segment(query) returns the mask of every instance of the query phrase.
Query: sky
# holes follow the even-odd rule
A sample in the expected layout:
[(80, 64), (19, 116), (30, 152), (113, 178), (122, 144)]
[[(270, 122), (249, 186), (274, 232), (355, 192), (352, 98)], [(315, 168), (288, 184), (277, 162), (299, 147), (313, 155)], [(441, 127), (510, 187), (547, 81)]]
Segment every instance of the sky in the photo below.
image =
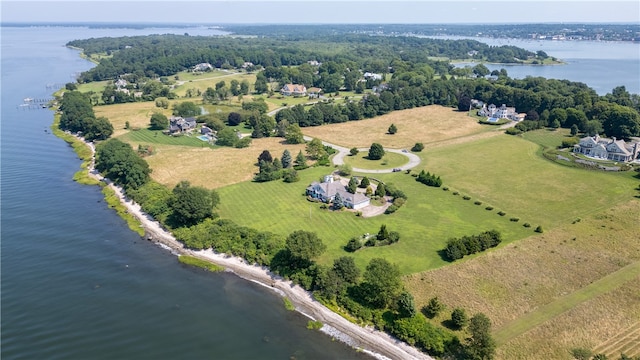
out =
[(226, 1), (220, 0), (196, 1), (131, 0), (127, 1), (83, 0), (67, 1), (45, 0), (1, 0), (0, 5), (1, 22), (85, 23), (90, 22), (210, 24), (253, 23), (287, 24), (332, 23), (417, 23), (421, 24), (466, 23), (589, 23), (631, 23), (640, 24), (640, 1), (588, 1), (517, 0), (505, 1), (455, 0), (444, 1), (426, 0), (398, 1), (356, 0), (343, 1), (335, 0), (300, 0), (296, 1), (282, 0), (242, 0)]

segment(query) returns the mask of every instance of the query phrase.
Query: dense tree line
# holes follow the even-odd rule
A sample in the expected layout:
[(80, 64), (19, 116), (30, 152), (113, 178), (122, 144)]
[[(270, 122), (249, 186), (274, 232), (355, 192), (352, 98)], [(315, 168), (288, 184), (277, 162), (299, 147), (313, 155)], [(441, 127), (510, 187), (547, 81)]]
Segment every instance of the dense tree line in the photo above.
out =
[(447, 258), (452, 261), (463, 258), (464, 256), (487, 250), (500, 244), (502, 240), (501, 234), (495, 230), (489, 230), (491, 231), (486, 231), (477, 235), (464, 236), (460, 238), (453, 238), (448, 240), (444, 252)]
[(71, 41), (67, 45), (82, 48), (86, 55), (105, 54), (111, 56), (104, 59), (94, 68), (82, 74), (79, 81), (86, 82), (91, 81), (112, 80), (123, 74), (134, 74), (150, 78), (170, 76), (204, 62), (209, 63), (218, 68), (240, 68), (246, 61), (263, 67), (301, 65), (312, 59), (322, 62), (335, 61), (341, 63), (352, 61), (360, 65), (355, 69), (387, 70), (382, 66), (375, 68), (368, 63), (380, 62), (390, 64), (393, 59), (424, 63), (435, 63), (431, 57), (448, 57), (454, 59), (465, 59), (470, 51), (477, 51), (492, 61), (514, 62), (514, 58), (525, 59), (536, 54), (532, 52), (514, 47), (492, 47), (474, 40), (447, 40), (411, 37), (372, 36), (359, 34), (343, 34), (305, 37), (299, 34), (294, 37), (274, 38), (250, 38), (173, 35), (157, 35), (110, 38), (111, 37)]
[(124, 188), (131, 188), (135, 189), (149, 182), (151, 170), (145, 160), (140, 157), (130, 145), (117, 139), (111, 139), (96, 146), (95, 165), (96, 170), (100, 171), (105, 176)]
[(113, 132), (113, 127), (107, 118), (103, 117), (96, 118), (90, 98), (85, 94), (78, 91), (66, 91), (63, 96), (59, 110), (63, 113), (60, 117), (59, 129), (74, 133), (80, 133), (87, 141), (100, 140), (104, 140), (110, 137)]
[[(513, 105), (519, 111), (527, 114), (526, 120), (515, 127), (520, 132), (547, 126), (569, 128), (575, 124), (580, 131), (587, 134), (601, 133), (611, 137), (626, 139), (635, 136), (640, 136), (640, 95), (628, 93), (624, 86), (614, 88), (611, 93), (601, 96), (582, 83), (536, 77), (528, 77), (524, 79), (512, 79), (507, 76), (503, 76), (494, 81), (483, 78), (473, 79), (463, 78), (425, 80), (421, 84), (416, 84), (415, 72), (409, 68), (407, 73), (397, 72), (388, 83), (388, 88), (377, 95), (367, 95), (360, 101), (348, 101), (343, 104), (333, 104), (329, 102), (317, 103), (307, 109), (301, 105), (281, 110), (276, 116), (276, 122), (285, 120), (290, 124), (297, 124), (302, 127), (361, 120), (378, 116), (394, 111), (435, 104), (451, 107), (458, 106), (460, 97), (479, 99), (487, 103)], [(412, 80), (400, 80), (407, 78)]]

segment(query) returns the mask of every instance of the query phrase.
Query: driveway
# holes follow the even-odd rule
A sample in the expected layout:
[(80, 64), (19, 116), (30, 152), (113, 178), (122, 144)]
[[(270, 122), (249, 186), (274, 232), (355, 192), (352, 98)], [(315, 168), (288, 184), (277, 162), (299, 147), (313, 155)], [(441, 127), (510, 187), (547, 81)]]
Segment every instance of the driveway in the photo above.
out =
[[(409, 162), (398, 168), (402, 171), (414, 168), (415, 167), (420, 164), (420, 158), (411, 152), (400, 149), (385, 149), (385, 151), (397, 153), (405, 156), (409, 158)], [(350, 149), (323, 141), (322, 142), (323, 145), (331, 147), (339, 152), (333, 156), (332, 160), (335, 165), (344, 165), (344, 157), (349, 155)], [(368, 169), (352, 168), (353, 172), (368, 173), (389, 173), (393, 172), (393, 169), (386, 169), (376, 170)], [(305, 136), (304, 141), (311, 141), (312, 137)], [(370, 148), (359, 148), (358, 151), (368, 151)]]

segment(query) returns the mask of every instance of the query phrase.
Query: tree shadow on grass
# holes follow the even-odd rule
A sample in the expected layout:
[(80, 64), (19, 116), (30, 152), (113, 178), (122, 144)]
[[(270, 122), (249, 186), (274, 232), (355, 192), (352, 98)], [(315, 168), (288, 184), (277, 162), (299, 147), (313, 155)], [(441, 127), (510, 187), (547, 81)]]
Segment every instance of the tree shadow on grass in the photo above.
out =
[(437, 251), (438, 254), (442, 260), (447, 262), (449, 263), (453, 263), (454, 261), (450, 259), (447, 255), (445, 250), (443, 249)]

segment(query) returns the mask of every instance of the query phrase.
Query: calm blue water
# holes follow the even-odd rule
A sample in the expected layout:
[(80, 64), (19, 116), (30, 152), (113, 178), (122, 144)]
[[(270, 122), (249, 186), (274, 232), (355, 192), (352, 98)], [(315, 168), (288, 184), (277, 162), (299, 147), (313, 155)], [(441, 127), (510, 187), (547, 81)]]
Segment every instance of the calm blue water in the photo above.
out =
[[(569, 80), (585, 83), (600, 95), (611, 93), (612, 89), (618, 86), (625, 86), (630, 93), (640, 94), (640, 43), (622, 42), (574, 41), (556, 41), (546, 40), (542, 41), (510, 39), (471, 38), (495, 46), (509, 45), (520, 47), (532, 51), (544, 51), (549, 55), (562, 60), (567, 64), (554, 66), (490, 64), (485, 65), (492, 71), (504, 68), (510, 77), (520, 79), (530, 76)], [(469, 64), (457, 64), (457, 66), (464, 66)], [(454, 39), (460, 37), (445, 37)]]
[(361, 359), (366, 357), (318, 332), (306, 329), (307, 319), (299, 314), (285, 310), (281, 299), (267, 289), (228, 274), (213, 274), (181, 266), (173, 256), (131, 232), (117, 215), (105, 205), (98, 187), (80, 185), (70, 180), (81, 164), (69, 146), (46, 131), (52, 122), (53, 114), (47, 110), (26, 110), (17, 107), (26, 97), (45, 98), (52, 92), (44, 85), (71, 82), (73, 73), (89, 69), (92, 65), (78, 57), (78, 53), (63, 46), (69, 39), (169, 32), (161, 29), (139, 30), (107, 30), (72, 28), (2, 28), (1, 56), (1, 224), (1, 359), (8, 359)]
[[(344, 359), (365, 357), (328, 337), (305, 328), (307, 320), (298, 314), (284, 310), (281, 299), (266, 289), (228, 274), (210, 274), (179, 265), (173, 255), (137, 237), (104, 203), (99, 188), (75, 184), (71, 179), (81, 164), (71, 148), (48, 132), (53, 116), (49, 110), (25, 110), (16, 106), (26, 97), (45, 98), (53, 91), (45, 85), (72, 82), (74, 73), (89, 69), (92, 65), (78, 57), (78, 53), (63, 46), (67, 41), (79, 38), (188, 32), (193, 35), (214, 34), (210, 29), (96, 29), (53, 27), (49, 28), (2, 28), (1, 69), (0, 175), (1, 297), (1, 359)], [(637, 73), (624, 70), (627, 66), (638, 68), (637, 58), (610, 57), (613, 52), (593, 52), (608, 55), (600, 61), (575, 55), (567, 58), (544, 48), (548, 53), (570, 61), (569, 65), (554, 67), (519, 67), (547, 71), (565, 70), (561, 78), (582, 74), (577, 80), (606, 91), (623, 84), (632, 92), (640, 92)], [(591, 70), (585, 71), (571, 66), (590, 63)], [(598, 86), (603, 77), (612, 83)], [(507, 69), (510, 75), (516, 77), (516, 69)]]

